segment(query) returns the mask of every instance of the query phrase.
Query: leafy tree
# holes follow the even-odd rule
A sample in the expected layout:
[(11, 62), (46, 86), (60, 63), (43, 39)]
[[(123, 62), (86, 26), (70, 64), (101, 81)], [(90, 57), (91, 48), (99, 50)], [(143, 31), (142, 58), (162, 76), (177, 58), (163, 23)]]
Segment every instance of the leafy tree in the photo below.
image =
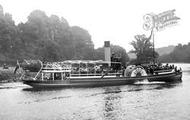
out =
[(158, 56), (158, 53), (154, 51), (154, 57), (153, 54), (153, 46), (151, 42), (150, 43), (151, 35), (147, 38), (144, 34), (142, 35), (136, 35), (134, 38), (136, 39), (134, 40), (130, 43), (134, 48), (135, 49), (131, 51), (131, 52), (136, 54), (137, 58), (137, 61), (136, 59), (137, 64), (140, 64), (145, 62), (149, 62), (155, 58), (159, 57)]
[(100, 47), (96, 49), (95, 48), (94, 55), (94, 59), (97, 60), (105, 60), (104, 55), (104, 47)]
[(0, 47), (0, 52), (1, 56), (0, 61), (8, 61), (12, 59), (14, 59), (16, 52), (17, 51), (12, 49), (15, 48), (15, 44), (17, 41), (17, 27), (15, 25), (13, 20), (12, 19), (12, 15), (8, 13), (2, 13), (0, 16), (0, 44), (1, 42)]
[(129, 56), (127, 54), (125, 49), (120, 46), (116, 45), (111, 45), (111, 53), (113, 53), (116, 57), (120, 58), (120, 60), (123, 66), (124, 65), (125, 67), (126, 63), (127, 62), (129, 61)]
[(72, 38), (73, 42), (74, 51), (74, 55), (73, 59), (93, 59), (93, 55), (94, 45), (92, 41), (91, 42), (91, 37), (89, 33), (87, 33), (89, 32), (77, 26), (73, 26), (75, 27), (71, 27)]
[[(70, 26), (66, 19), (62, 17), (61, 18), (55, 15), (47, 16), (45, 12), (40, 10), (34, 10), (29, 14), (28, 19), (25, 23), (20, 23), (16, 26), (13, 19), (12, 21), (12, 15), (8, 13), (4, 13), (1, 8), (0, 15), (0, 62), (4, 62), (20, 60), (25, 59), (39, 59), (45, 61), (61, 61), (69, 59), (87, 59), (91, 60), (98, 59), (104, 59), (104, 49), (102, 48), (95, 50), (94, 48), (94, 44), (91, 39), (91, 36), (88, 31), (80, 27), (76, 26)], [(114, 52), (122, 56), (122, 62), (127, 61), (128, 57), (124, 49), (118, 46), (112, 46)]]
[(52, 61), (56, 62), (54, 61), (59, 61), (59, 56), (60, 58), (59, 52), (59, 48), (58, 50), (59, 46), (56, 42), (49, 40), (47, 41), (45, 41), (39, 52), (40, 52), (40, 56), (43, 61), (50, 61), (54, 62)]

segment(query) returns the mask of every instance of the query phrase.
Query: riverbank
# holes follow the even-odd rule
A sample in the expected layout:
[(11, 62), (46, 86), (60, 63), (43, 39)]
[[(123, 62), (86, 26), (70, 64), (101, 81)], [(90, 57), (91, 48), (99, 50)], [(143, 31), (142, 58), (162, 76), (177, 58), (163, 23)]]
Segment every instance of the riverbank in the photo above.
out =
[(14, 74), (15, 67), (8, 67), (7, 69), (3, 69), (3, 67), (0, 67), (0, 83), (13, 82), (18, 81), (18, 77), (17, 79), (18, 74)]

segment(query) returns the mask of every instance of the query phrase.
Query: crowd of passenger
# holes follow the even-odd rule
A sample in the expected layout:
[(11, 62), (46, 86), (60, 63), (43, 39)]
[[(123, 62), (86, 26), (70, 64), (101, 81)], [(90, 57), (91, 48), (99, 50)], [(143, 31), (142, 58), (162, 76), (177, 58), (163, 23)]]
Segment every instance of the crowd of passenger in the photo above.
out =
[(181, 68), (176, 68), (178, 67), (173, 65), (175, 64), (169, 65), (168, 63), (164, 65), (160, 64), (158, 64), (146, 65), (142, 67), (145, 69), (147, 73), (154, 74), (154, 73), (157, 74), (161, 72), (169, 72), (173, 70), (176, 72), (180, 72), (181, 70)]

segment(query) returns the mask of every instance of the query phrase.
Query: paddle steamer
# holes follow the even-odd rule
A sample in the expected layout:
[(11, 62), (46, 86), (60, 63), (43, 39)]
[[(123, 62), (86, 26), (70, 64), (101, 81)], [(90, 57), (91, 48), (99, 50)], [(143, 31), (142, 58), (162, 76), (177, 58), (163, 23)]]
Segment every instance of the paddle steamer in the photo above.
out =
[(101, 60), (91, 61), (93, 60), (69, 60), (61, 62), (51, 62), (43, 63), (40, 61), (29, 61), (25, 60), (23, 65), (18, 65), (23, 68), (24, 72), (21, 78), (24, 83), (31, 86), (35, 88), (42, 88), (75, 87), (89, 87), (115, 85), (120, 85), (133, 84), (139, 81), (147, 80), (150, 82), (181, 82), (182, 74), (182, 69), (178, 70), (176, 67), (167, 65), (163, 66), (159, 66), (154, 64), (153, 65), (147, 64), (149, 65), (130, 65), (125, 68), (122, 66), (120, 62), (111, 62), (111, 54), (109, 44), (105, 44), (105, 61)]

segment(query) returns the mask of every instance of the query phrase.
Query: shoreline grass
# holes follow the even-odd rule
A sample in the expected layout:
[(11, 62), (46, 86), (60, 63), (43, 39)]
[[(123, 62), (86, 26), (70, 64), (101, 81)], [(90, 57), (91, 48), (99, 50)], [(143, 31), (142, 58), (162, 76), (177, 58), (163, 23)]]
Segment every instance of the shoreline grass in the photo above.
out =
[(14, 74), (15, 67), (10, 67), (7, 69), (3, 69), (3, 67), (0, 67), (0, 83), (4, 82), (2, 83), (7, 82), (11, 82), (18, 81), (17, 76), (16, 78), (17, 74)]

